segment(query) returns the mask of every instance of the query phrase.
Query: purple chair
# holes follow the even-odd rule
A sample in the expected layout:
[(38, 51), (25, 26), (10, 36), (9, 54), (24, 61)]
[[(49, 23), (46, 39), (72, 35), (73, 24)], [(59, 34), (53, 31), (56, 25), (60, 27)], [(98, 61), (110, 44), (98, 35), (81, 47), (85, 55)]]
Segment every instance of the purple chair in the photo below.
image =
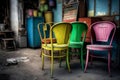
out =
[(92, 58), (95, 57), (102, 57), (100, 56), (92, 55), (94, 54), (90, 51), (108, 51), (108, 71), (111, 76), (110, 70), (111, 56), (111, 52), (113, 47), (112, 44), (113, 39), (116, 29), (116, 28), (115, 24), (109, 21), (98, 21), (100, 22), (96, 22), (91, 25), (91, 44), (86, 47), (87, 48), (86, 63), (84, 71), (85, 73), (88, 65), (89, 55), (91, 59), (91, 63), (92, 62)]

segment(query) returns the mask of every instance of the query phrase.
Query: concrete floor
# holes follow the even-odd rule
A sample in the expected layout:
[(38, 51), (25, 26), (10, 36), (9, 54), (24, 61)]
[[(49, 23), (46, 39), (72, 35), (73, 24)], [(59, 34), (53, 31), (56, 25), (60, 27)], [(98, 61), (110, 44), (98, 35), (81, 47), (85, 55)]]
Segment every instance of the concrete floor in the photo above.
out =
[[(94, 61), (93, 65), (89, 65), (87, 71), (87, 73), (84, 73), (81, 69), (81, 67), (79, 63), (79, 59), (75, 58), (71, 61), (71, 68), (72, 72), (70, 74), (64, 67), (65, 63), (64, 61), (61, 68), (59, 68), (59, 65), (58, 60), (55, 60), (55, 62), (54, 67), (55, 65), (54, 72), (54, 78), (51, 78), (50, 75), (50, 62), (48, 58), (45, 58), (45, 69), (43, 72), (41, 69), (41, 58), (39, 57), (40, 51), (40, 49), (37, 49), (26, 48), (22, 49), (18, 49), (15, 51), (4, 50), (0, 50), (0, 80), (120, 80), (120, 74), (119, 76), (120, 70), (112, 65), (112, 77), (109, 76), (107, 72), (107, 64), (105, 62), (99, 61)], [(6, 60), (6, 59), (11, 58), (15, 58), (18, 57), (28, 57), (29, 61), (23, 62), (19, 62), (16, 64), (8, 64)]]

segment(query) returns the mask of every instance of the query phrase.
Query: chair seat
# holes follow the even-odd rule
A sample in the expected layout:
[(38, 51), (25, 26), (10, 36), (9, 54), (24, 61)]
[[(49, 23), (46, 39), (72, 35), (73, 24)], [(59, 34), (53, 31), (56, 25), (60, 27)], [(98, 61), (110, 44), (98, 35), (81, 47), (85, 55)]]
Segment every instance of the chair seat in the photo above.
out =
[(107, 45), (87, 45), (87, 49), (92, 50), (108, 50), (112, 49), (113, 46)]
[[(50, 38), (46, 38), (46, 43), (50, 43), (51, 41), (51, 39)], [(56, 39), (54, 38), (52, 39), (53, 43), (56, 42)], [(45, 39), (42, 39), (42, 43), (45, 43)]]
[[(112, 44), (116, 29), (116, 25), (110, 21), (100, 21), (96, 22), (91, 25), (91, 30), (90, 28), (91, 34), (91, 44), (86, 47), (87, 48), (86, 63), (84, 72), (86, 72), (87, 67), (88, 65), (89, 59), (89, 57), (92, 65), (92, 59), (93, 57), (104, 58), (104, 57), (107, 58), (108, 62), (107, 60), (108, 68), (108, 72), (110, 76), (111, 74), (111, 69), (110, 71), (111, 65), (111, 61), (112, 55), (111, 55), (113, 51), (112, 50), (113, 46), (110, 45)], [(95, 52), (89, 52), (91, 51), (89, 50), (92, 50), (96, 52), (101, 51), (105, 51), (105, 53), (103, 52), (102, 54), (100, 53), (97, 55), (92, 54)], [(106, 54), (107, 51), (107, 56)]]
[[(54, 50), (61, 50), (66, 48), (67, 50), (68, 45), (66, 44), (61, 44), (53, 43), (53, 46)], [(42, 44), (42, 46), (44, 49), (48, 49), (51, 50), (51, 44), (47, 44), (46, 46), (46, 44)]]
[(70, 42), (69, 45), (69, 47), (76, 48), (81, 48), (83, 46), (83, 42)]
[[(60, 63), (59, 66), (61, 66), (62, 57), (63, 58), (65, 58), (66, 62), (66, 66), (67, 66), (69, 73), (70, 71), (70, 69), (68, 57), (69, 57), (67, 52), (68, 48), (68, 44), (67, 44), (69, 39), (69, 35), (71, 31), (71, 27), (72, 27), (70, 23), (60, 22), (62, 23), (57, 23), (53, 25), (52, 25), (49, 23), (44, 23), (46, 24), (42, 26), (42, 30), (40, 30), (40, 26), (38, 24), (38, 28), (42, 44), (41, 45), (41, 52), (42, 56), (41, 54), (42, 60), (42, 69), (44, 69), (44, 57), (46, 57), (50, 58), (51, 73), (51, 77), (53, 77), (54, 67), (54, 60), (55, 58), (59, 58), (60, 59)], [(48, 50), (49, 52), (49, 54), (45, 54), (47, 53)], [(57, 55), (56, 53), (57, 51)], [(41, 35), (42, 34), (44, 35)], [(48, 38), (49, 37), (51, 38)]]

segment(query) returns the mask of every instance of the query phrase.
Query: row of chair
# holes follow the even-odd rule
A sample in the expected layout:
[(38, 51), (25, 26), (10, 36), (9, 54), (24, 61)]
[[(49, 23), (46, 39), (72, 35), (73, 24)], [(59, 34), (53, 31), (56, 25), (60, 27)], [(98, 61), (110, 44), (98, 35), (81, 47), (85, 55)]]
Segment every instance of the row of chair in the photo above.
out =
[[(39, 23), (38, 25), (38, 29), (40, 36), (42, 44), (41, 45), (42, 66), (42, 69), (44, 69), (44, 58), (45, 56), (50, 58), (51, 64), (51, 75), (53, 78), (54, 58), (60, 58), (60, 66), (61, 64), (62, 57), (66, 59), (66, 65), (68, 69), (69, 73), (71, 71), (70, 66), (70, 55), (73, 53), (71, 49), (74, 48), (74, 49), (76, 48), (78, 49), (78, 53), (80, 58), (80, 62), (82, 67), (82, 71), (83, 69), (85, 73), (87, 68), (89, 57), (90, 55), (92, 61), (92, 57), (96, 57), (97, 56), (93, 56), (93, 50), (102, 51), (108, 51), (108, 70), (110, 75), (110, 64), (111, 58), (112, 42), (115, 32), (116, 28), (115, 24), (111, 22), (107, 21), (100, 21), (91, 25), (91, 44), (87, 45), (86, 47), (87, 51), (86, 59), (85, 70), (84, 67), (84, 60), (83, 55), (86, 54), (85, 52), (84, 54), (85, 47), (84, 49), (85, 43), (86, 35), (88, 28), (87, 24), (80, 22), (74, 22), (70, 23), (64, 22), (54, 24), (52, 23)], [(50, 51), (49, 52), (49, 54), (46, 54), (46, 50)], [(56, 51), (60, 51), (58, 53), (54, 52)]]

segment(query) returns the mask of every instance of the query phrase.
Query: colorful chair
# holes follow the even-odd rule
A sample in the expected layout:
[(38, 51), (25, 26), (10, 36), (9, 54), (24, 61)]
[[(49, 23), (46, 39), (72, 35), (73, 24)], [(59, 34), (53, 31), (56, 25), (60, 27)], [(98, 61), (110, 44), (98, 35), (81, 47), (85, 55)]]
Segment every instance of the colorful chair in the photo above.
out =
[[(91, 59), (92, 62), (92, 58), (95, 57), (101, 57), (99, 54), (99, 56), (94, 54), (97, 54), (96, 51), (108, 51), (108, 55), (107, 53), (108, 57), (108, 71), (110, 75), (110, 70), (111, 56), (111, 52), (113, 47), (112, 44), (113, 39), (116, 29), (116, 28), (115, 24), (109, 21), (98, 21), (100, 22), (93, 23), (91, 26), (91, 44), (86, 47), (87, 48), (86, 63), (84, 72), (86, 72), (86, 71), (88, 64), (89, 57), (90, 55)], [(105, 56), (101, 56), (103, 57)], [(96, 52), (93, 52), (94, 51)]]
[(81, 22), (73, 22), (72, 25), (72, 31), (70, 37), (69, 44), (68, 48), (69, 47), (69, 53), (68, 51), (69, 55), (73, 54), (72, 50), (71, 52), (70, 49), (70, 48), (74, 48), (75, 50), (75, 48), (79, 49), (79, 52), (76, 54), (79, 54), (80, 58), (81, 66), (82, 66), (82, 70), (84, 70), (84, 61), (83, 58), (84, 52), (83, 48), (84, 50), (83, 46), (84, 48), (84, 43), (86, 36), (87, 30), (88, 28), (86, 24)]
[[(38, 26), (38, 30), (40, 38), (41, 42), (40, 40), (41, 44), (43, 43), (43, 45), (46, 41), (46, 43), (50, 43), (51, 42), (50, 37), (50, 28), (53, 24), (53, 22), (48, 22), (50, 23), (39, 23)], [(46, 34), (43, 32), (43, 29), (46, 27), (47, 27)], [(56, 40), (55, 38), (52, 38), (53, 40), (52, 39), (53, 43), (57, 41)], [(40, 53), (40, 58), (42, 54), (43, 53)], [(44, 39), (44, 36), (46, 36), (46, 39)], [(44, 25), (44, 28), (43, 27)], [(42, 48), (42, 45), (41, 46)]]
[[(67, 51), (68, 49), (68, 43), (69, 35), (71, 31), (71, 24), (69, 23), (64, 23), (60, 22), (62, 23), (58, 23), (51, 26), (50, 33), (50, 38), (51, 42), (49, 43), (46, 42), (46, 33), (47, 27), (44, 26), (44, 27), (43, 31), (45, 35), (44, 36), (45, 43), (43, 44), (42, 42), (42, 69), (44, 69), (44, 57), (49, 57), (51, 60), (51, 75), (53, 78), (53, 71), (54, 65), (53, 67), (54, 62), (54, 58), (59, 58), (66, 57), (66, 61), (68, 68), (69, 72), (70, 70), (70, 69), (68, 57)], [(51, 55), (46, 54), (44, 51), (45, 50), (50, 50), (51, 51)], [(52, 40), (53, 36), (53, 32), (57, 42), (55, 43), (53, 43), (53, 38)], [(55, 51), (59, 51), (60, 52), (59, 55), (55, 55), (58, 53), (55, 53)], [(64, 53), (65, 52), (67, 53)]]

